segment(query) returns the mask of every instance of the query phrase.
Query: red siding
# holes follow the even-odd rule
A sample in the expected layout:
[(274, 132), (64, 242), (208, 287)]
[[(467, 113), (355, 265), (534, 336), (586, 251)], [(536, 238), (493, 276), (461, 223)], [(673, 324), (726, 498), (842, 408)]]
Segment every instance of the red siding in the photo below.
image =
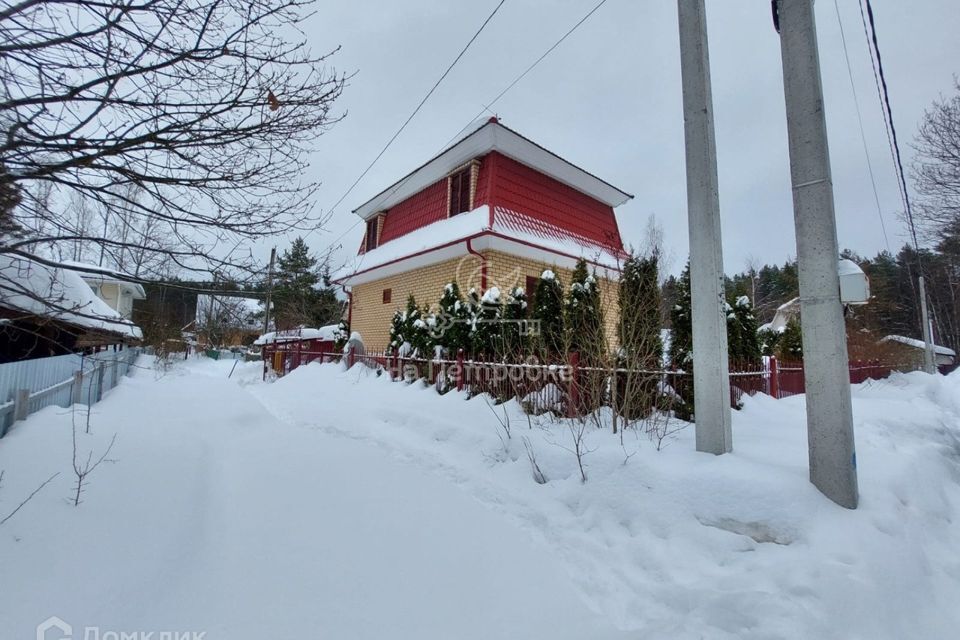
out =
[(497, 206), (516, 211), (560, 227), (607, 246), (613, 244), (618, 248), (622, 248), (622, 242), (612, 208), (558, 181), (501, 154), (496, 154), (496, 182), (493, 195)]
[[(481, 158), (473, 207), (486, 204), (511, 210), (569, 231), (607, 247), (622, 249), (622, 242), (612, 208), (564, 184), (497, 152), (492, 152)], [(448, 181), (443, 179), (390, 208), (382, 223), (380, 245), (447, 217)]]
[(491, 170), (491, 163), (489, 160), (492, 154), (481, 158), (477, 181), (476, 190), (474, 198), (473, 208), (490, 203), (489, 199)]
[(384, 219), (380, 239), (381, 245), (431, 223), (447, 218), (447, 179), (442, 179), (389, 209)]

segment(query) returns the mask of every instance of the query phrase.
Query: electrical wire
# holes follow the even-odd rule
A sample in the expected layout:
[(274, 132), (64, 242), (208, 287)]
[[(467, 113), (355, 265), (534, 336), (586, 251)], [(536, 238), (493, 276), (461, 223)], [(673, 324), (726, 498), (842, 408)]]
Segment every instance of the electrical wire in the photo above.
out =
[[(875, 64), (874, 74), (881, 100), (881, 105), (884, 110), (885, 120), (888, 127), (888, 136), (894, 157), (894, 163), (908, 224), (910, 235), (919, 258), (919, 245), (908, 191), (889, 97), (889, 92), (884, 72), (876, 31), (874, 15), (870, 0), (864, 0), (866, 7), (866, 19), (869, 23), (870, 33), (868, 37), (871, 50), (871, 57)], [(862, 3), (860, 7), (862, 20), (864, 17)], [(866, 32), (866, 22), (864, 26)]]
[[(503, 90), (481, 109), (477, 115), (473, 118), (450, 139), (438, 149), (437, 154), (441, 153), (463, 134), (481, 116), (512, 89), (562, 43), (584, 23), (601, 7), (608, 1), (601, 0), (595, 6), (582, 17), (541, 55), (512, 81)], [(381, 202), (388, 199), (401, 188), (413, 176), (410, 174), (396, 185), (388, 194), (381, 198)], [(336, 239), (339, 240), (361, 223), (364, 219), (360, 219)], [(364, 253), (355, 269), (359, 269), (365, 257)]]
[(891, 249), (886, 229), (881, 206), (879, 199), (876, 181), (868, 149), (859, 101), (852, 72), (846, 39), (840, 12), (838, 0), (833, 0), (837, 17), (847, 70), (858, 121), (860, 134), (878, 216), (886, 247), (889, 253)]
[(508, 92), (525, 77), (599, 9), (608, 1), (606, 0), (601, 0), (562, 36), (555, 42), (537, 59), (522, 72), (493, 99), (489, 102), (452, 138), (442, 147), (445, 148), (452, 142), (458, 138), (466, 129), (486, 112), (491, 111), (491, 108)]
[[(329, 214), (331, 215), (375, 165), (421, 109), (483, 31), (507, 0), (500, 1), (457, 55), (412, 112), (375, 157), (330, 209)], [(360, 223), (358, 221), (333, 241), (327, 249), (331, 247)], [(307, 236), (313, 233), (311, 229)]]

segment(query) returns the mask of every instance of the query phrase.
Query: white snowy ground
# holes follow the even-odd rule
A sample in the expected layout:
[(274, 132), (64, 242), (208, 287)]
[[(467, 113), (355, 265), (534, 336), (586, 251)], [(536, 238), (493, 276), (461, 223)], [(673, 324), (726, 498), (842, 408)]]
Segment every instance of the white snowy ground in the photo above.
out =
[[(151, 370), (140, 371), (93, 408), (92, 435), (79, 434), (80, 449), (100, 452), (117, 432), (113, 461), (96, 469), (79, 508), (66, 503), (72, 481), (70, 411), (52, 407), (19, 424), (0, 444), (0, 519), (54, 471), (62, 473), (0, 529), (0, 639), (34, 638), (35, 624), (54, 614), (78, 628), (97, 626), (103, 632), (206, 631), (207, 640), (259, 638), (956, 638), (960, 618), (960, 377), (899, 376), (854, 388), (861, 503), (857, 512), (838, 508), (808, 484), (803, 398), (754, 398), (734, 418), (734, 454), (718, 457), (694, 453), (692, 426), (659, 452), (646, 437), (619, 439), (601, 430), (589, 433), (588, 483), (582, 484), (561, 423), (529, 426), (516, 404), (509, 405), (513, 435), (505, 452), (488, 402), (378, 379), (359, 366), (346, 373), (339, 365), (309, 365), (272, 384), (259, 382), (259, 365), (241, 365), (229, 381), (230, 362), (195, 360), (158, 379)], [(535, 484), (520, 436), (528, 437), (548, 483)]]

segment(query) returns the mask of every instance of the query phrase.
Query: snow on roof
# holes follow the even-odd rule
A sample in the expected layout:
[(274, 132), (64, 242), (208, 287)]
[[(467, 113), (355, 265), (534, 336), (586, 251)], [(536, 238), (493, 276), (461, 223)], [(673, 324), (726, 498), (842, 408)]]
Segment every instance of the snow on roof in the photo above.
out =
[(139, 339), (143, 337), (139, 327), (126, 319), (99, 298), (77, 272), (67, 269), (49, 266), (23, 257), (0, 254), (0, 305), (39, 316), (48, 317), (83, 328), (117, 334), (130, 338)]
[(119, 271), (110, 269), (93, 264), (76, 261), (63, 261), (61, 264), (68, 267), (74, 267), (78, 268), (77, 273), (87, 282), (119, 284), (128, 286), (132, 288), (137, 299), (145, 299), (146, 297), (144, 289), (142, 285), (131, 281), (132, 276)]
[(391, 207), (445, 177), (453, 170), (469, 161), (492, 151), (500, 152), (612, 207), (620, 205), (634, 197), (555, 154), (502, 124), (497, 119), (489, 119), (433, 158), (379, 193), (353, 211), (365, 220), (378, 212)]
[[(898, 335), (889, 335), (881, 339), (881, 342), (895, 342), (909, 346), (918, 349), (925, 349), (925, 341)], [(935, 345), (933, 347), (934, 351), (937, 355), (941, 355), (955, 357), (957, 352), (947, 347)]]
[[(423, 254), (435, 252), (434, 258), (421, 258), (423, 264), (454, 258), (467, 252), (463, 246), (455, 246), (469, 239), (478, 239), (474, 249), (491, 248), (482, 245), (485, 235), (487, 240), (500, 240), (511, 244), (510, 252), (538, 252), (544, 255), (530, 256), (542, 262), (558, 261), (558, 256), (566, 256), (573, 260), (581, 257), (599, 266), (618, 271), (624, 255), (618, 248), (606, 247), (548, 223), (511, 210), (497, 207), (493, 227), (490, 226), (490, 211), (488, 205), (482, 205), (474, 210), (432, 223), (357, 256), (354, 261), (333, 274), (332, 281), (343, 281), (355, 275)], [(408, 268), (419, 266), (411, 263)]]
[(336, 341), (339, 331), (339, 325), (328, 325), (319, 328), (301, 327), (294, 329), (277, 332), (269, 332), (260, 336), (253, 344), (259, 346), (270, 344), (277, 342), (286, 342), (307, 340)]

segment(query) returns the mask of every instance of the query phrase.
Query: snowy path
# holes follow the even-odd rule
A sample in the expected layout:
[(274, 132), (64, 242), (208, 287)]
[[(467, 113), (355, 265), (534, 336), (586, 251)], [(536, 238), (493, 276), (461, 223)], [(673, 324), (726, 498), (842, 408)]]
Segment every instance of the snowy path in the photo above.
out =
[(54, 614), (80, 629), (92, 625), (106, 631), (207, 631), (206, 640), (257, 638), (587, 638), (623, 637), (608, 621), (588, 611), (562, 569), (517, 526), (473, 500), (444, 479), (400, 462), (378, 448), (315, 431), (293, 428), (275, 418), (235, 382), (226, 380), (224, 366), (198, 365), (155, 382), (148, 371), (128, 380), (93, 411), (94, 437), (81, 437), (81, 444), (101, 451), (114, 431), (119, 435), (109, 463), (92, 475), (85, 503), (75, 509), (62, 499), (69, 492), (70, 415), (56, 408), (33, 416), (0, 444), (0, 468), (6, 469), (0, 512), (53, 471), (64, 473), (0, 531), (0, 572), (4, 583), (0, 606), (0, 639), (33, 638), (36, 624)]

